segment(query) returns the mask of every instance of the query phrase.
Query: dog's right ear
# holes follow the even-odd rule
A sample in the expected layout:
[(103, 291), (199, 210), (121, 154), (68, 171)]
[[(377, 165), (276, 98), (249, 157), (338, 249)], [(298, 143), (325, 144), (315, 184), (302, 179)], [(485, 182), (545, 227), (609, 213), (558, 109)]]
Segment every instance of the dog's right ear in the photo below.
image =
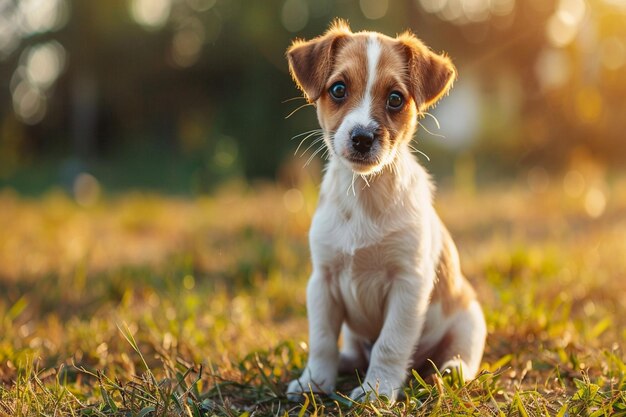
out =
[(323, 35), (308, 41), (296, 39), (288, 49), (286, 55), (288, 60), (290, 72), (299, 89), (303, 91), (307, 99), (311, 103), (315, 102), (321, 95), (332, 67), (334, 55), (340, 42), (352, 33), (348, 25), (344, 20), (336, 19), (331, 25), (327, 32)]

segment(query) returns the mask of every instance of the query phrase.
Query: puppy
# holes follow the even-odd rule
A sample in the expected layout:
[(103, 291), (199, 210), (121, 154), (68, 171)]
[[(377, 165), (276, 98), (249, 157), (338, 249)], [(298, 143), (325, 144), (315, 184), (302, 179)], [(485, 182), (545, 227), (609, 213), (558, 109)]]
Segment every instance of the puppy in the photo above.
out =
[[(315, 105), (330, 157), (322, 183), (318, 206), (312, 221), (310, 236), (313, 270), (307, 288), (310, 348), (307, 366), (301, 376), (288, 385), (288, 397), (296, 401), (303, 392), (333, 392), (338, 371), (352, 372), (356, 369), (368, 369), (362, 384), (350, 394), (353, 399), (372, 398), (371, 391), (395, 401), (410, 368), (419, 369), (433, 361), (439, 369), (459, 367), (465, 378), (474, 378), (479, 368), (486, 336), (486, 327), (482, 311), (471, 286), (462, 274), (455, 245), (432, 206), (432, 187), (429, 176), (410, 153), (410, 143), (415, 132), (418, 116), (447, 92), (456, 76), (455, 68), (447, 57), (433, 53), (415, 36), (407, 32), (393, 38), (374, 32), (352, 33), (346, 22), (337, 19), (325, 34), (309, 41), (295, 40), (286, 53), (291, 75), (308, 100)], [(341, 351), (337, 348), (340, 331), (343, 338)]]

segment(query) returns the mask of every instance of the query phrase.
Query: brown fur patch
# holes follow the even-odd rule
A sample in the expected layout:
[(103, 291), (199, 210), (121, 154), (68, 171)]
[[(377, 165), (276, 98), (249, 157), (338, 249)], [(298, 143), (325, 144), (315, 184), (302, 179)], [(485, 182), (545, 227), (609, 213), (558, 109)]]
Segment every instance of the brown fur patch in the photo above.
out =
[[(335, 132), (348, 112), (357, 106), (364, 96), (367, 77), (367, 61), (366, 48), (367, 36), (355, 34), (342, 43), (341, 47), (336, 51), (335, 64), (325, 84), (324, 93), (322, 93), (317, 103), (320, 108), (320, 122), (323, 129), (329, 132)], [(336, 102), (327, 91), (337, 82), (343, 82), (346, 86), (346, 95), (344, 99)]]
[(346, 23), (336, 19), (325, 34), (308, 41), (300, 39), (296, 39), (288, 49), (286, 54), (289, 64), (290, 73), (297, 85), (305, 94), (309, 102), (315, 102), (323, 92), (324, 86), (330, 72), (334, 64), (335, 52), (339, 47), (344, 39), (347, 39), (351, 32)]
[(421, 111), (425, 110), (441, 98), (450, 88), (453, 82), (456, 78), (456, 70), (450, 59), (447, 56), (435, 54), (419, 40), (416, 36), (409, 32), (405, 32), (397, 37), (400, 49), (404, 52), (408, 66), (410, 82), (409, 83), (413, 88), (412, 93)]
[(475, 291), (463, 275), (460, 268), (458, 253), (450, 235), (446, 228), (442, 225), (443, 240), (442, 247), (436, 272), (436, 282), (431, 297), (431, 303), (440, 302), (442, 307), (444, 314), (448, 315), (457, 310), (467, 308), (471, 302), (476, 298)]

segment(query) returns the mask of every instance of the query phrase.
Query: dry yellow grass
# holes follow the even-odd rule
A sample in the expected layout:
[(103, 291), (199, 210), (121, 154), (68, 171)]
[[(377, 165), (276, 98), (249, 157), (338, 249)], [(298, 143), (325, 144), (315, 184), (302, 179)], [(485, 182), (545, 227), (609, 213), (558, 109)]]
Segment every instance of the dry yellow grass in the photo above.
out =
[[(297, 192), (266, 184), (251, 186), (233, 183), (210, 197), (179, 198), (133, 193), (106, 198), (89, 207), (81, 207), (64, 193), (56, 190), (36, 199), (23, 198), (6, 189), (0, 193), (0, 415), (32, 415), (51, 407), (59, 413), (80, 412), (87, 415), (112, 415), (144, 409), (153, 403), (131, 403), (125, 390), (143, 388), (146, 397), (154, 388), (145, 376), (146, 365), (157, 380), (173, 379), (180, 370), (191, 388), (182, 395), (202, 415), (202, 407), (217, 414), (299, 412), (301, 406), (287, 405), (281, 395), (285, 382), (302, 367), (306, 354), (305, 283), (310, 269), (306, 234), (316, 199), (316, 186), (305, 182)], [(573, 193), (557, 179), (539, 189), (516, 183), (488, 186), (479, 192), (445, 189), (439, 193), (436, 205), (459, 247), (465, 272), (478, 289), (490, 327), (482, 379), (473, 385), (425, 392), (415, 380), (413, 414), (459, 412), (467, 408), (477, 415), (556, 415), (559, 411), (589, 415), (599, 411), (626, 415), (624, 349), (626, 328), (626, 182), (618, 177), (600, 187), (586, 187)], [(314, 410), (332, 414), (338, 412), (330, 400)], [(370, 407), (356, 407), (350, 413), (376, 414)], [(401, 416), (401, 409), (380, 403), (384, 410)], [(205, 372), (191, 384), (189, 377), (198, 371), (201, 364)], [(124, 335), (124, 329), (137, 346), (136, 352)]]

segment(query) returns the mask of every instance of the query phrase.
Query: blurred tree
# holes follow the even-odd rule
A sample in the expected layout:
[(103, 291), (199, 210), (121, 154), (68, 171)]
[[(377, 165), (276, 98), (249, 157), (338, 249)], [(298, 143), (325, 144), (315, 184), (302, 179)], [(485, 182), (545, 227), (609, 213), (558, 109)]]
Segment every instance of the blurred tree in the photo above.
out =
[[(308, 38), (321, 34), (334, 16), (347, 17), (355, 30), (367, 28), (393, 34), (410, 27), (437, 51), (447, 51), (460, 69), (457, 96), (454, 92), (433, 113), (460, 132), (471, 131), (469, 142), (446, 141), (484, 156), (490, 165), (511, 171), (533, 164), (564, 167), (583, 154), (619, 165), (626, 150), (623, 140), (626, 86), (626, 3), (620, 0), (402, 0), (270, 0), (262, 2), (239, 0), (111, 0), (104, 2), (73, 0), (0, 0), (0, 78), (5, 86), (0, 92), (0, 180), (32, 162), (53, 158), (65, 160), (63, 171), (69, 177), (115, 158), (126, 158), (123, 172), (102, 170), (102, 176), (159, 178), (192, 178), (195, 189), (203, 189), (229, 175), (272, 176), (296, 144), (289, 141), (290, 136), (316, 127), (314, 111), (307, 107), (285, 121), (284, 116), (304, 102), (285, 100), (298, 95), (288, 75), (283, 52), (294, 36)], [(477, 129), (470, 129), (458, 112), (474, 106)], [(462, 105), (447, 105), (463, 98)]]

